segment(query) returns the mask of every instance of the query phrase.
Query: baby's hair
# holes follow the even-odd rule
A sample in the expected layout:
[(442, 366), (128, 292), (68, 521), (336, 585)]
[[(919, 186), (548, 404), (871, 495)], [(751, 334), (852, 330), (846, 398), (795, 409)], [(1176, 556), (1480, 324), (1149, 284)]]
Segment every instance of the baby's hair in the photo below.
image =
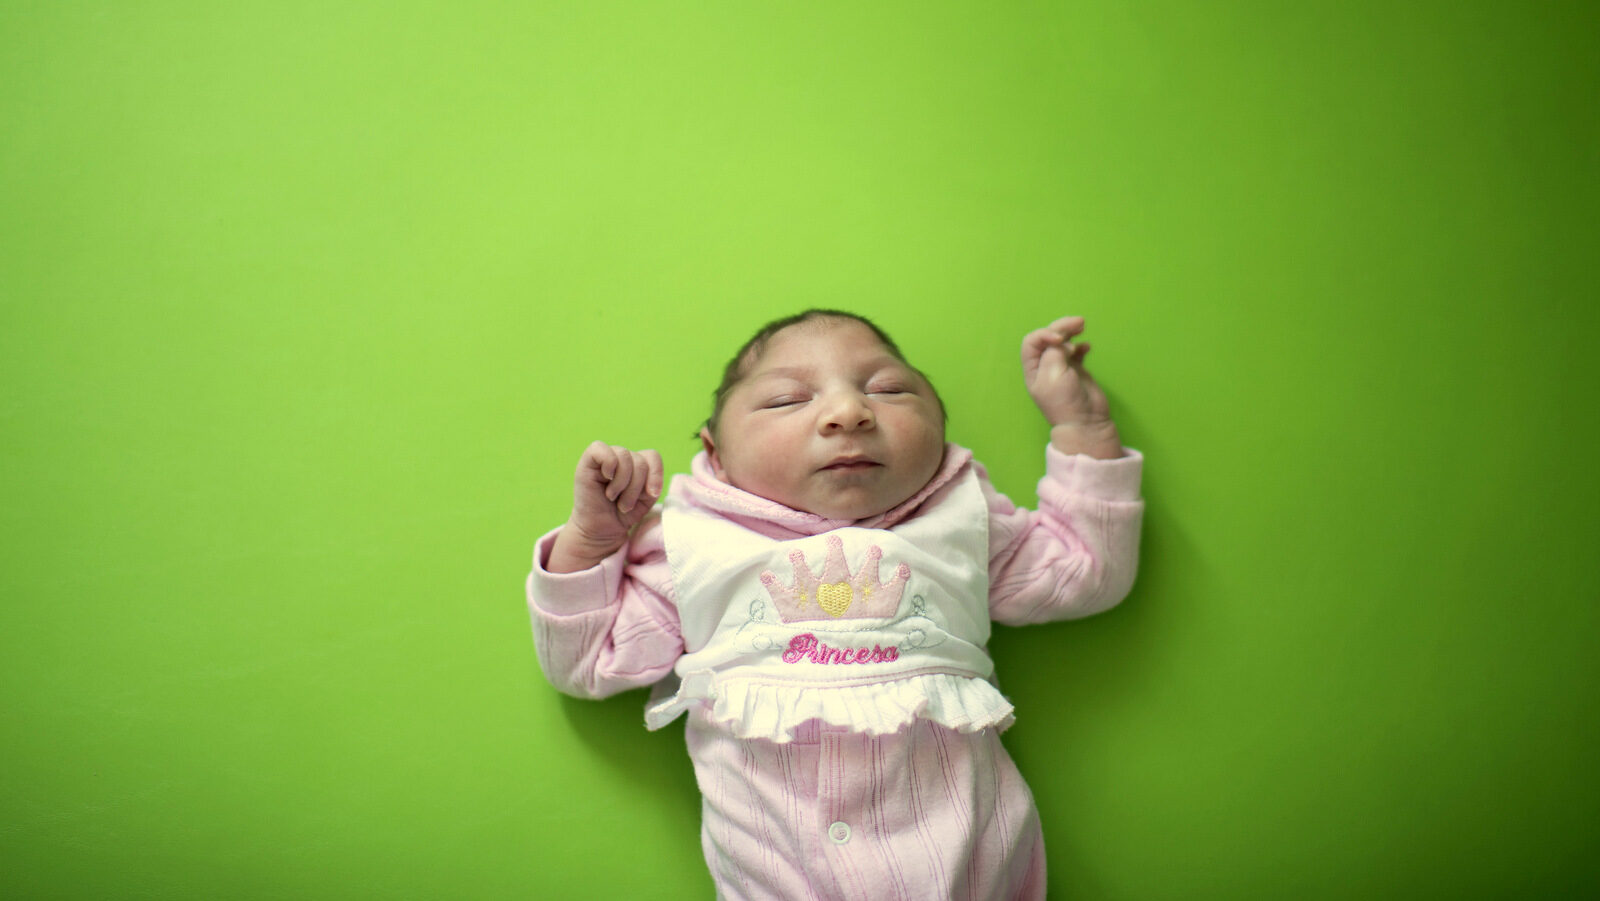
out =
[(939, 406), (942, 420), (945, 416), (943, 403), (930, 379), (908, 361), (892, 338), (868, 318), (852, 312), (823, 308), (813, 308), (768, 322), (746, 341), (725, 366), (720, 383), (714, 393), (712, 413), (703, 425), (715, 438), (719, 418), (727, 398), (752, 365), (759, 360), (771, 338), (783, 329), (817, 319), (841, 319), (855, 321), (869, 328), (893, 357), (910, 368), (930, 387)]

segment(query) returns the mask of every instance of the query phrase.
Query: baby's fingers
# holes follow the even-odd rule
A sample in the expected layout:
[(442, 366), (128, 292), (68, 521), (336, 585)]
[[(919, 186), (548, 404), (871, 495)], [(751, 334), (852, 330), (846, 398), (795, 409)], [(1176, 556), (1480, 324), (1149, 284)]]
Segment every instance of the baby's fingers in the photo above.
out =
[(624, 448), (595, 441), (586, 448), (580, 460), (577, 475), (580, 486), (587, 485), (598, 489), (608, 502), (614, 501), (622, 486), (618, 484), (619, 475), (625, 483), (626, 473), (622, 467), (632, 464), (628, 451)]
[(578, 481), (582, 484), (603, 484), (611, 478), (615, 471), (615, 454), (610, 446), (600, 441), (595, 441), (586, 447), (579, 461), (577, 472)]
[(1064, 339), (1080, 334), (1084, 329), (1086, 319), (1081, 316), (1069, 316), (1060, 318), (1052, 322), (1045, 330), (1055, 333)]
[(1021, 354), (1025, 377), (1031, 381), (1038, 369), (1041, 359), (1048, 350), (1061, 344), (1062, 340), (1060, 335), (1047, 328), (1032, 331), (1026, 335), (1022, 343)]
[(659, 456), (653, 449), (641, 452), (629, 452), (629, 479), (617, 497), (618, 512), (627, 513), (633, 510), (643, 496), (647, 505), (652, 504), (659, 495), (662, 478), (662, 464)]
[(664, 486), (664, 464), (658, 452), (652, 449), (641, 452), (647, 467), (648, 476), (645, 491), (652, 501), (660, 497)]
[(1026, 377), (1031, 380), (1037, 371), (1041, 360), (1051, 348), (1062, 348), (1064, 356), (1070, 359), (1072, 355), (1072, 346), (1068, 342), (1071, 337), (1082, 333), (1085, 323), (1084, 316), (1070, 316), (1055, 320), (1046, 327), (1029, 332), (1025, 337), (1022, 344), (1022, 360)]
[(634, 465), (633, 454), (624, 447), (612, 446), (608, 448), (609, 454), (608, 465), (603, 465), (601, 471), (606, 478), (605, 496), (608, 501), (616, 502), (631, 482)]

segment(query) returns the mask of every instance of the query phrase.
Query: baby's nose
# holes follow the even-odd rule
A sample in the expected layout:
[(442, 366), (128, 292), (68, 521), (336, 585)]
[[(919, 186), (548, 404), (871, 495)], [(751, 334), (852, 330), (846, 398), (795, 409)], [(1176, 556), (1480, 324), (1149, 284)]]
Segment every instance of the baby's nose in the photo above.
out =
[(831, 399), (825, 408), (821, 423), (822, 431), (846, 431), (869, 427), (875, 422), (871, 407), (858, 395), (845, 395)]

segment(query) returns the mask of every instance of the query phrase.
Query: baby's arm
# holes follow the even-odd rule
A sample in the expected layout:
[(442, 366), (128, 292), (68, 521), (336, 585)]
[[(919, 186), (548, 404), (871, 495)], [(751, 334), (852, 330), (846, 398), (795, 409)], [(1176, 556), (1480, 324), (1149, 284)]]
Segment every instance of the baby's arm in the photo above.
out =
[(1139, 495), (1143, 457), (1129, 448), (1124, 456), (1107, 460), (1062, 453), (1053, 445), (1046, 449), (1046, 474), (1038, 484), (1039, 510), (1020, 509), (992, 486), (980, 466), (978, 475), (989, 505), (990, 565), (990, 615), (995, 621), (1013, 625), (1083, 617), (1114, 607), (1131, 590), (1138, 564), (1143, 503)]
[(560, 531), (545, 535), (537, 544), (526, 588), (539, 664), (548, 679), (559, 691), (578, 697), (598, 698), (655, 683), (667, 674), (684, 651), (658, 514), (642, 521), (623, 550), (608, 556), (591, 569), (567, 573), (552, 572), (548, 564)]
[(1084, 331), (1083, 317), (1065, 317), (1027, 335), (1022, 342), (1022, 362), (1027, 390), (1052, 426), (1050, 447), (1046, 451), (1046, 476), (1038, 482), (1039, 510), (1020, 509), (981, 478), (990, 509), (991, 618), (1011, 625), (1091, 615), (1115, 605), (1130, 591), (1137, 567), (1143, 504), (1138, 493), (1143, 461), (1138, 452), (1123, 448), (1104, 393), (1083, 365), (1090, 345), (1070, 340)]
[(526, 589), (540, 664), (547, 677), (560, 691), (580, 697), (601, 697), (654, 683), (668, 672), (683, 650), (658, 515), (647, 518), (662, 486), (662, 463), (655, 451), (633, 452), (596, 441), (582, 454), (575, 476), (574, 507), (567, 523), (538, 541)]
[(1022, 360), (1025, 384), (1030, 395), (1051, 425), (1051, 445), (1067, 455), (1082, 454), (1100, 459), (1112, 459), (1124, 455), (1119, 434), (1110, 416), (1106, 396), (1084, 366), (1084, 358), (1090, 350), (1089, 343), (1070, 340), (1084, 330), (1084, 318), (1075, 316), (1062, 318), (1025, 336), (1022, 345)]

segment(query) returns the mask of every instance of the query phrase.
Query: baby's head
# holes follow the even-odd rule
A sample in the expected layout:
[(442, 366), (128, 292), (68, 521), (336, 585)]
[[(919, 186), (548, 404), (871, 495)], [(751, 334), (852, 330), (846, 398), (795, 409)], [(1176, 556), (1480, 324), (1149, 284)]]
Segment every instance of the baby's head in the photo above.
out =
[(713, 412), (700, 433), (713, 473), (731, 485), (790, 507), (833, 519), (856, 520), (879, 515), (913, 496), (933, 478), (942, 461), (944, 445), (944, 407), (930, 382), (905, 360), (895, 343), (879, 328), (860, 316), (835, 310), (810, 310), (768, 324), (746, 343), (728, 364), (716, 393)]

